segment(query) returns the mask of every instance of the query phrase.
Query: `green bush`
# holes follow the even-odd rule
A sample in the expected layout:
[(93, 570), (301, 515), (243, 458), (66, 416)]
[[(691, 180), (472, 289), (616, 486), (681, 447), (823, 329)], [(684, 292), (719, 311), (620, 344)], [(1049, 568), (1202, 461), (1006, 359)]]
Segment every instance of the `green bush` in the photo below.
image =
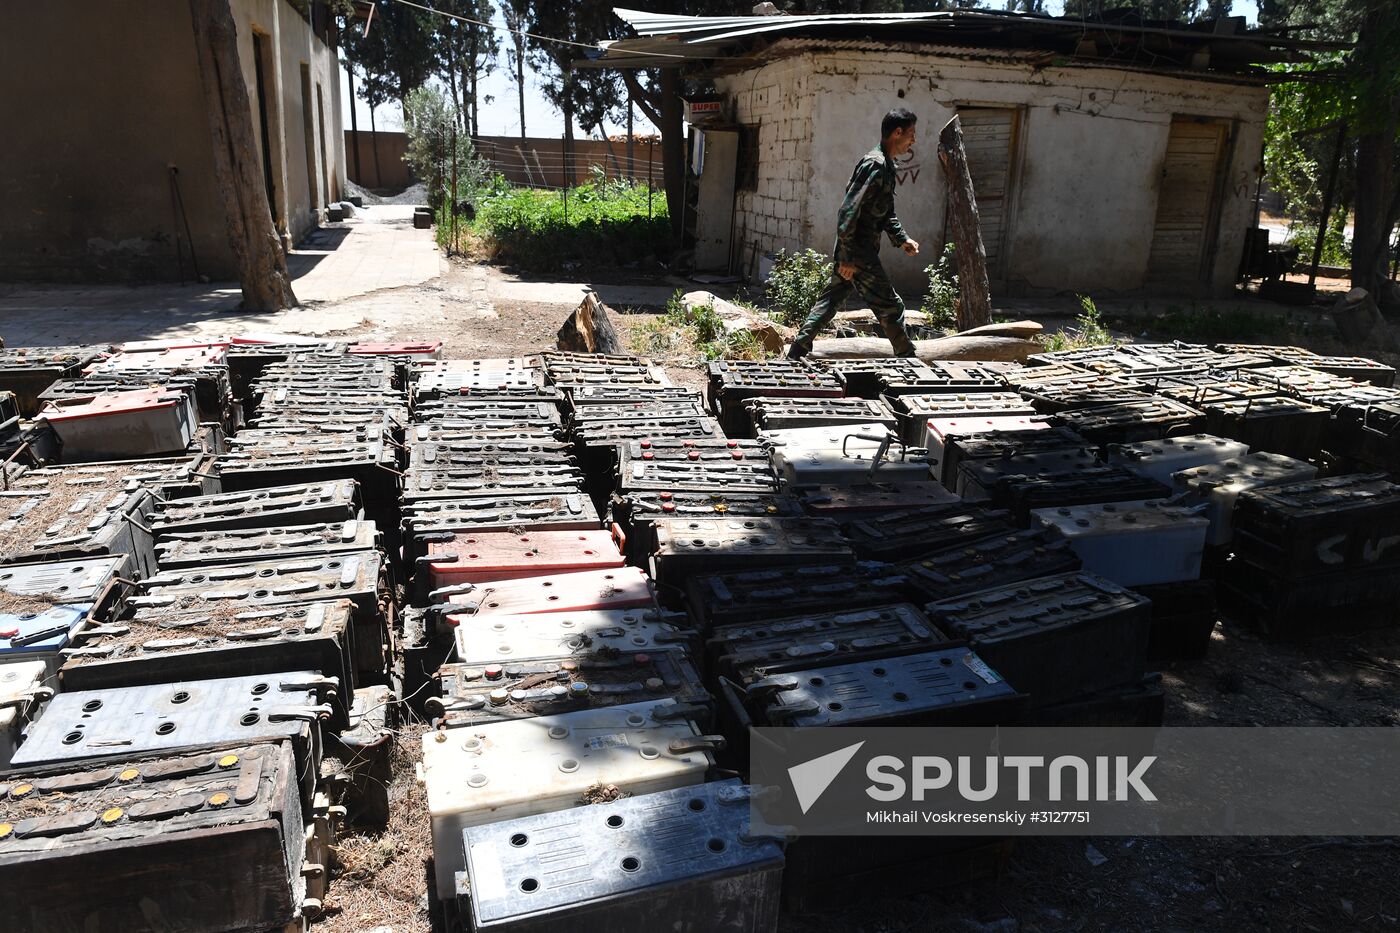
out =
[(688, 308), (682, 301), (682, 292), (677, 290), (668, 301), (665, 312), (658, 318), (631, 329), (630, 343), (634, 351), (641, 355), (658, 357), (697, 354), (705, 360), (728, 359), (764, 359), (770, 355), (752, 333), (745, 331), (727, 334), (712, 302)]
[(477, 205), (473, 229), (493, 258), (534, 271), (557, 271), (567, 263), (623, 265), (646, 256), (666, 257), (670, 252), (671, 230), (663, 196), (658, 192), (651, 197), (652, 216), (648, 216), (648, 188), (624, 180), (597, 179), (566, 192), (510, 187), (496, 181), (485, 190)]
[(926, 267), (925, 272), (928, 277), (928, 287), (920, 308), (930, 327), (948, 330), (957, 328), (957, 303), (959, 292), (953, 243), (945, 246), (943, 254), (937, 263)]
[[(1190, 342), (1243, 342), (1265, 338), (1282, 338), (1290, 333), (1293, 324), (1290, 317), (1272, 314), (1258, 314), (1239, 308), (1220, 310), (1198, 307), (1193, 304), (1189, 309), (1174, 305), (1146, 322), (1145, 329), (1151, 336)], [(1139, 328), (1143, 323), (1139, 318), (1130, 325)]]
[[(1349, 268), (1351, 261), (1351, 244), (1345, 235), (1343, 218), (1341, 224), (1334, 219), (1323, 241), (1321, 264)], [(1286, 242), (1299, 247), (1299, 268), (1310, 268), (1318, 231), (1317, 224), (1299, 224), (1291, 226)]]
[(1104, 323), (1095, 303), (1089, 296), (1079, 294), (1078, 299), (1081, 309), (1074, 328), (1059, 331), (1042, 337), (1042, 342), (1047, 351), (1058, 351), (1113, 344), (1114, 341)]
[(779, 251), (766, 283), (766, 302), (771, 316), (780, 323), (791, 326), (799, 325), (807, 315), (831, 276), (832, 264), (825, 255), (814, 250), (807, 250), (789, 255), (784, 251)]

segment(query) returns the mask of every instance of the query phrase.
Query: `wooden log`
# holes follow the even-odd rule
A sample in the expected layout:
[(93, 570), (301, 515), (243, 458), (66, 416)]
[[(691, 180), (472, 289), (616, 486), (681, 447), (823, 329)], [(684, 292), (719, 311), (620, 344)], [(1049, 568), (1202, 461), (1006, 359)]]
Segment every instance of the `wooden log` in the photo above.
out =
[[(917, 355), (921, 360), (1008, 361), (1021, 361), (1031, 354), (1043, 351), (1043, 347), (1035, 341), (999, 336), (959, 335), (936, 339), (913, 341)], [(823, 338), (815, 341), (810, 357), (814, 359), (867, 359), (886, 358), (890, 356), (890, 344), (885, 338)]]
[(242, 70), (230, 0), (188, 0), (195, 41), (195, 58), (200, 74), (203, 101), (212, 142), (214, 185), (222, 196), (230, 246), (238, 266), (243, 298), (242, 309), (249, 311), (272, 311), (297, 306), (286, 264), (286, 256), (272, 218), (253, 129), (252, 110)]
[(595, 292), (589, 291), (580, 305), (563, 324), (557, 334), (558, 349), (574, 352), (606, 354), (624, 354), (626, 350), (609, 317), (607, 306), (602, 303)]
[(948, 182), (948, 215), (950, 235), (954, 244), (957, 263), (960, 298), (957, 314), (959, 332), (991, 323), (991, 302), (985, 249), (981, 235), (976, 200), (963, 142), (959, 118), (955, 115), (943, 128), (939, 135), (938, 156)]
[(1036, 322), (1028, 320), (1022, 320), (1013, 322), (998, 322), (977, 327), (961, 332), (961, 336), (991, 336), (1014, 337), (1024, 339), (1032, 339), (1044, 331), (1042, 325)]

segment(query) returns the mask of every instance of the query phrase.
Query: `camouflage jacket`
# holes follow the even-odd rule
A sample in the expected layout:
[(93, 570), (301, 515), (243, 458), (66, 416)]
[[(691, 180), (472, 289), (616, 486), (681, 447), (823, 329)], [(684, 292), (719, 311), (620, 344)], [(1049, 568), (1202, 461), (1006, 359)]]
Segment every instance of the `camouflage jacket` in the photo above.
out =
[(880, 146), (863, 156), (855, 168), (847, 185), (844, 201), (838, 214), (835, 260), (866, 265), (878, 262), (880, 232), (885, 231), (895, 246), (900, 246), (908, 239), (894, 210), (896, 175), (894, 165)]

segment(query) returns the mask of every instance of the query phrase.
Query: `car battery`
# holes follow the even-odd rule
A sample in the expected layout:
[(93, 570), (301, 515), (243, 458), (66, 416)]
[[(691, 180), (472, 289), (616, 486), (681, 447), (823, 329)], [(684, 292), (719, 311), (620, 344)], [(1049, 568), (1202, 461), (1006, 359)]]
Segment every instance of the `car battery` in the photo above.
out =
[(313, 426), (349, 430), (349, 425), (368, 425), (382, 421), (387, 417), (389, 430), (396, 433), (409, 421), (408, 407), (400, 403), (394, 404), (386, 401), (357, 398), (338, 405), (301, 401), (291, 404), (260, 409), (255, 419), (257, 430), (294, 430)]
[(110, 491), (118, 489), (128, 491), (150, 490), (161, 501), (217, 493), (221, 487), (213, 457), (202, 452), (174, 458), (35, 467), (25, 470), (22, 477), (2, 476), (8, 492), (44, 492), (57, 489)]
[(460, 422), (413, 423), (405, 432), (406, 440), (412, 444), (433, 444), (461, 451), (480, 450), (504, 450), (535, 448), (546, 450), (564, 449), (566, 445), (559, 431), (549, 428), (521, 428), (514, 430), (503, 428), (484, 428)]
[(923, 364), (931, 372), (915, 374), (897, 372), (880, 378), (881, 394), (887, 396), (941, 392), (966, 392), (975, 393), (1000, 391), (1006, 388), (1007, 383), (997, 363), (983, 362), (928, 361)]
[(775, 675), (750, 683), (744, 690), (744, 703), (754, 724), (781, 727), (924, 726), (975, 726), (1016, 724), (1025, 698), (987, 662), (967, 647), (940, 648), (909, 654), (808, 668)]
[(839, 521), (854, 521), (892, 512), (958, 503), (959, 497), (932, 480), (899, 484), (879, 483), (844, 486), (833, 485), (816, 487), (804, 492), (801, 505), (814, 517), (835, 519)]
[(1119, 466), (1170, 487), (1173, 474), (1189, 468), (1236, 458), (1249, 452), (1248, 444), (1214, 435), (1202, 433), (1122, 445), (1109, 446), (1106, 459), (1110, 465)]
[(437, 611), (449, 614), (505, 615), (577, 611), (596, 609), (655, 608), (654, 584), (642, 571), (632, 566), (606, 570), (592, 570), (472, 584), (463, 584), (433, 593)]
[(626, 493), (641, 490), (717, 493), (778, 493), (779, 481), (765, 449), (759, 448), (696, 447), (686, 448), (663, 447), (657, 442), (643, 448), (647, 441), (620, 448), (619, 492)]
[(402, 627), (398, 640), (402, 667), (402, 684), (400, 690), (404, 703), (421, 716), (425, 715), (423, 704), (438, 688), (437, 675), (442, 665), (451, 660), (454, 651), (451, 629), (437, 614), (421, 608), (405, 607), (399, 617)]
[(151, 574), (155, 569), (153, 542), (148, 525), (155, 497), (146, 489), (123, 491), (118, 487), (60, 484), (51, 473), (37, 479), (43, 486), (32, 486), (33, 472), (20, 477), (24, 487), (0, 494), (0, 563), (11, 563), (130, 554), (132, 574)]
[(1033, 453), (1013, 454), (997, 458), (985, 458), (966, 461), (960, 465), (954, 481), (954, 490), (966, 501), (973, 502), (1004, 501), (1003, 482), (1010, 477), (1023, 476), (1049, 476), (1091, 469), (1101, 464), (1093, 454), (1081, 449), (1062, 449)]
[(1250, 449), (1278, 453), (1303, 459), (1315, 457), (1322, 448), (1325, 434), (1331, 420), (1331, 412), (1326, 408), (1284, 396), (1207, 402), (1204, 406), (1207, 431), (1244, 442)]
[(55, 347), (0, 347), (0, 389), (14, 393), (20, 414), (29, 419), (37, 414), (41, 406), (39, 394), (58, 380), (75, 376), (91, 364), (105, 357), (112, 348), (105, 346), (59, 346)]
[(52, 696), (56, 690), (47, 665), (43, 660), (11, 661), (0, 661), (0, 772), (8, 768), (13, 754), (20, 741), (22, 731), (38, 710), (40, 704)]
[(1393, 629), (1400, 621), (1400, 576), (1392, 566), (1347, 569), (1329, 573), (1312, 574), (1302, 578), (1279, 576), (1243, 560), (1227, 561), (1216, 583), (1223, 616), (1251, 625), (1272, 639), (1286, 639), (1337, 636), (1374, 629)]
[(1131, 587), (1135, 592), (1151, 601), (1151, 630), (1148, 649), (1148, 662), (1153, 665), (1205, 657), (1217, 619), (1216, 582), (1211, 578)]
[(846, 525), (844, 531), (852, 549), (864, 560), (909, 560), (928, 553), (965, 546), (977, 541), (1014, 530), (1003, 513), (993, 512), (978, 506), (954, 502), (943, 505), (892, 512)]
[(352, 823), (363, 825), (385, 826), (390, 818), (389, 786), (392, 780), (391, 760), (399, 724), (399, 699), (388, 686), (369, 686), (354, 691), (347, 728), (326, 734), (322, 774), (330, 773), (340, 780), (343, 790), (338, 796)]
[(1339, 421), (1354, 421), (1370, 406), (1380, 404), (1394, 404), (1400, 401), (1400, 390), (1363, 384), (1359, 384), (1352, 387), (1331, 392), (1312, 396), (1309, 401), (1316, 405), (1329, 409)]
[(937, 377), (937, 373), (930, 365), (916, 358), (889, 357), (877, 359), (837, 359), (821, 361), (818, 365), (835, 375), (848, 397), (878, 399), (883, 390), (882, 385), (886, 382), (906, 384)]
[(1189, 494), (1191, 501), (1207, 503), (1205, 514), (1210, 522), (1206, 543), (1213, 546), (1229, 544), (1233, 538), (1233, 514), (1238, 497), (1247, 490), (1262, 486), (1272, 486), (1311, 480), (1316, 476), (1317, 468), (1305, 462), (1279, 454), (1260, 452), (1184, 470), (1172, 475), (1176, 491)]
[(582, 490), (584, 475), (573, 466), (549, 467), (482, 465), (474, 469), (451, 470), (439, 469), (412, 471), (405, 475), (402, 492), (403, 502), (410, 503), (431, 499), (463, 500), (470, 499), (511, 499), (519, 495), (545, 493), (565, 495)]
[(325, 482), (256, 489), (157, 502), (152, 524), (153, 532), (162, 540), (174, 534), (242, 529), (277, 529), (292, 525), (340, 523), (354, 521), (359, 513), (358, 488), (353, 480), (334, 480)]
[(672, 383), (662, 369), (643, 362), (625, 363), (563, 363), (552, 361), (546, 365), (546, 374), (550, 384), (569, 394), (577, 388), (597, 385), (625, 387), (640, 391), (656, 388), (672, 388)]
[(1299, 365), (1282, 365), (1241, 371), (1240, 375), (1242, 379), (1275, 389), (1281, 393), (1308, 401), (1315, 397), (1362, 385), (1355, 380), (1337, 376)]
[(955, 485), (956, 467), (955, 447), (960, 439), (973, 435), (984, 435), (1002, 433), (1015, 433), (1019, 442), (1027, 432), (1048, 430), (1049, 426), (1045, 421), (1027, 416), (1010, 416), (1006, 417), (962, 418), (947, 418), (929, 419), (925, 424), (926, 447), (932, 476), (950, 487)]
[(1030, 707), (1045, 707), (1097, 691), (1140, 681), (1145, 671), (1150, 628), (1150, 601), (1094, 574), (1080, 572), (1063, 574), (1007, 585), (929, 604), (926, 608), (932, 622), (953, 638), (965, 639), (983, 660), (1029, 697)]
[(567, 464), (573, 462), (573, 446), (566, 442), (553, 439), (542, 441), (503, 438), (487, 440), (416, 440), (414, 433), (425, 425), (416, 425), (410, 432), (410, 443), (408, 447), (408, 462), (410, 468), (430, 467), (438, 463), (454, 465), (487, 462), (519, 462), (545, 464)]
[(174, 348), (157, 351), (132, 353), (119, 352), (100, 362), (95, 362), (84, 369), (84, 375), (99, 378), (109, 376), (134, 378), (149, 382), (168, 383), (173, 380), (193, 382), (199, 420), (221, 422), (226, 418), (232, 395), (225, 346)]
[(708, 415), (699, 393), (690, 393), (683, 401), (675, 399), (654, 400), (648, 395), (626, 402), (575, 404), (569, 417), (570, 422), (575, 426), (602, 423), (644, 421), (668, 417), (703, 417)]
[(556, 428), (562, 423), (559, 408), (551, 402), (535, 401), (507, 401), (491, 399), (479, 399), (473, 396), (454, 395), (428, 401), (420, 401), (413, 408), (414, 421), (460, 420), (477, 421), (494, 425), (514, 425)]
[(348, 345), (347, 352), (353, 356), (382, 356), (397, 360), (411, 361), (415, 363), (442, 360), (442, 341), (384, 343), (380, 342), (361, 341)]
[(1391, 387), (1395, 382), (1395, 368), (1367, 358), (1319, 355), (1296, 347), (1267, 347), (1267, 351), (1282, 363), (1302, 366), (1318, 371), (1383, 387)]
[(312, 800), (321, 756), (321, 724), (333, 713), (326, 697), (338, 684), (314, 671), (269, 674), (59, 693), (27, 730), (26, 738), (12, 760), (15, 768), (103, 760), (237, 743), (287, 741), (294, 747), (304, 802)]
[(639, 490), (613, 496), (611, 510), (613, 520), (623, 528), (629, 537), (648, 529), (653, 520), (665, 518), (766, 517), (779, 518), (797, 518), (805, 515), (802, 502), (790, 495), (774, 493), (746, 493), (734, 494), (674, 491)]
[(686, 615), (649, 609), (589, 610), (572, 613), (540, 613), (520, 615), (452, 616), (456, 660), (473, 668), (502, 663), (519, 658), (559, 658), (595, 655), (606, 657), (628, 653), (679, 650), (690, 651), (698, 647), (698, 634), (686, 627)]
[[(670, 416), (624, 422), (582, 422), (574, 425), (572, 435), (581, 451), (590, 458), (590, 468), (613, 469), (617, 447), (638, 443), (688, 442), (699, 443), (712, 443), (726, 441), (726, 436), (715, 419), (708, 416)], [(600, 461), (598, 457), (606, 455), (606, 461)]]
[(789, 485), (798, 488), (808, 488), (822, 485), (923, 483), (930, 477), (930, 467), (926, 449), (908, 446), (895, 435), (879, 425), (849, 425), (836, 428), (801, 429), (765, 433), (765, 440), (772, 439), (774, 464)]
[(839, 398), (844, 396), (844, 390), (835, 376), (801, 361), (774, 360), (770, 361), (714, 361), (707, 364), (708, 383), (707, 395), (710, 406), (719, 419), (726, 433), (737, 436), (744, 432), (749, 422), (744, 406), (749, 399), (760, 397), (778, 398), (782, 397)]
[(1033, 520), (1043, 526), (1054, 529), (1065, 538), (1082, 561), (1084, 569), (1123, 586), (1181, 582), (1199, 578), (1209, 520), (1189, 508), (1170, 505), (1158, 500), (1145, 500), (1081, 505), (1032, 511)]
[(440, 690), (425, 701), (425, 710), (431, 719), (452, 727), (467, 726), (668, 698), (675, 700), (687, 718), (704, 729), (714, 725), (710, 699), (688, 654), (682, 651), (597, 653), (550, 658), (519, 658), (478, 668), (465, 664), (444, 664), (439, 672)]
[(1278, 397), (1280, 392), (1275, 388), (1243, 380), (1235, 374), (1214, 370), (1208, 370), (1191, 377), (1172, 377), (1154, 380), (1152, 387), (1156, 394), (1202, 409), (1209, 405), (1226, 402), (1265, 398)]
[(829, 611), (833, 604), (847, 609), (898, 602), (905, 598), (906, 579), (901, 569), (887, 563), (871, 562), (828, 564), (746, 571), (692, 577), (687, 584), (687, 605), (696, 627), (704, 632), (715, 627), (805, 613)]
[(450, 540), (429, 542), (427, 554), (416, 571), (432, 590), (464, 583), (481, 583), (554, 574), (621, 567), (625, 563), (617, 543), (609, 532), (599, 529), (564, 531), (543, 529), (534, 531), (499, 530), (456, 534)]
[(932, 418), (990, 417), (1011, 416), (1033, 416), (1037, 411), (1017, 393), (1004, 391), (980, 393), (928, 393), (891, 396), (889, 400), (900, 420), (900, 433), (906, 442), (916, 446), (927, 447), (929, 443), (927, 421)]
[(232, 614), (181, 614), (146, 608), (106, 623), (87, 620), (73, 633), (72, 646), (64, 650), (60, 678), (67, 692), (299, 671), (317, 671), (340, 685), (330, 702), (335, 709), (332, 724), (345, 725), (346, 707), (356, 683), (352, 603), (336, 600), (240, 611)]
[(1234, 512), (1234, 548), (1236, 556), (1281, 577), (1298, 578), (1317, 573), (1400, 565), (1400, 487), (1381, 474), (1346, 474), (1286, 485), (1263, 486), (1240, 493)]
[(1166, 498), (1172, 493), (1169, 487), (1121, 468), (1106, 466), (1046, 476), (1023, 475), (1006, 477), (999, 488), (998, 504), (1010, 512), (1014, 521), (1022, 528), (1031, 524), (1031, 513), (1036, 510), (1092, 504)]
[(43, 664), (48, 675), (56, 672), (61, 661), (61, 654), (71, 643), (75, 633), (86, 619), (105, 621), (119, 610), (123, 579), (130, 566), (126, 554), (0, 567), (0, 662), (37, 661)]
[(821, 612), (715, 628), (708, 637), (706, 651), (715, 673), (745, 685), (768, 676), (818, 666), (920, 651), (947, 642), (947, 637), (935, 628), (915, 606), (901, 603), (857, 609)]
[(704, 735), (682, 715), (675, 715), (677, 704), (666, 697), (648, 701), (454, 729), (439, 729), (423, 735), (419, 779), (426, 787), (431, 820), (437, 895), (445, 900), (455, 892), (454, 874), (464, 869), (463, 829), (536, 814), (570, 810), (604, 786), (635, 796), (704, 783), (715, 750), (724, 747), (722, 738)]
[(855, 559), (837, 524), (829, 519), (726, 516), (710, 518), (666, 518), (653, 520), (655, 540), (648, 559), (652, 575), (658, 584), (681, 587), (690, 576), (756, 567), (838, 562)]
[[(420, 370), (413, 388), (415, 400), (423, 400), (457, 395), (475, 397), (487, 396), (498, 398), (516, 397), (525, 400), (530, 396), (539, 396), (541, 401), (563, 394), (547, 389), (543, 370), (537, 368), (519, 367), (484, 368), (460, 370), (434, 369)], [(484, 363), (502, 361), (478, 361)]]
[(1033, 710), (1027, 714), (1024, 723), (1026, 727), (1125, 728), (1157, 728), (1163, 725), (1165, 714), (1165, 693), (1160, 683), (1160, 675), (1149, 675), (1137, 683), (1111, 688), (1051, 706)]
[(395, 450), (389, 441), (382, 438), (361, 442), (349, 442), (312, 438), (297, 439), (289, 438), (282, 442), (268, 442), (245, 446), (218, 458), (219, 476), (226, 492), (350, 479), (359, 482), (361, 501), (368, 517), (387, 532), (397, 527), (399, 486)]
[(1063, 412), (1053, 416), (1060, 425), (1068, 427), (1092, 442), (1102, 445), (1113, 443), (1121, 444), (1160, 439), (1173, 435), (1199, 433), (1204, 425), (1205, 417), (1202, 412), (1182, 403), (1163, 398), (1152, 398), (1143, 400), (1122, 402)]
[(184, 451), (193, 438), (196, 428), (196, 415), (192, 397), (187, 394), (151, 388), (49, 402), (38, 415), (52, 425), (63, 447), (64, 455), (69, 462), (143, 456)]
[(951, 434), (946, 437), (942, 455), (941, 472), (935, 471), (935, 478), (944, 485), (955, 489), (961, 465), (967, 461), (1035, 454), (1057, 451), (1090, 451), (1090, 445), (1085, 439), (1067, 428), (1050, 428), (1042, 422), (1035, 422), (1029, 430), (990, 431), (985, 433)]
[(585, 409), (597, 405), (610, 405), (635, 403), (651, 406), (663, 406), (671, 404), (683, 407), (692, 403), (698, 398), (703, 402), (703, 396), (694, 390), (680, 387), (659, 388), (651, 386), (640, 392), (624, 386), (598, 385), (573, 386), (565, 401), (566, 408), (572, 414), (577, 415)]
[(751, 933), (776, 933), (784, 858), (780, 841), (753, 837), (749, 821), (751, 788), (731, 779), (617, 800), (566, 812), (531, 816), (465, 829), (462, 842), (467, 867), (458, 893), (460, 914), (470, 917), (471, 930), (504, 933), (546, 933), (561, 926), (635, 933), (663, 928), (680, 933), (710, 931), (721, 917), (726, 927)]
[(1028, 378), (1018, 379), (1018, 390), (1027, 400), (1027, 404), (1037, 412), (1049, 414), (1129, 401), (1140, 401), (1150, 397), (1148, 386), (1141, 380), (1130, 376), (1095, 373), (1074, 373), (1038, 380)]
[(260, 378), (268, 366), (284, 362), (293, 354), (310, 352), (334, 358), (344, 356), (345, 345), (323, 340), (316, 346), (287, 341), (287, 335), (265, 335), (280, 338), (263, 342), (241, 342), (238, 337), (228, 348), (226, 357), (229, 368), (232, 392), (237, 399), (246, 397), (253, 382)]
[(1400, 473), (1400, 402), (1379, 402), (1360, 409), (1339, 409), (1328, 442), (1328, 452), (1357, 461), (1366, 469), (1378, 469), (1393, 473)]
[(591, 499), (580, 492), (566, 495), (544, 494), (524, 494), (505, 500), (474, 499), (464, 500), (438, 499), (421, 500), (406, 505), (403, 510), (405, 538), (409, 545), (405, 557), (412, 560), (425, 553), (425, 536), (438, 534), (520, 528), (526, 530), (591, 530), (601, 527), (601, 520)]
[(7, 921), (6, 930), (23, 933), (92, 929), (213, 931), (218, 930), (280, 930), (299, 925), (319, 908), (318, 889), (307, 878), (324, 877), (326, 867), (306, 858), (326, 846), (316, 835), (313, 816), (298, 797), (297, 763), (288, 743), (235, 746), (174, 757), (148, 757), (131, 748), (105, 768), (69, 764), (8, 775), (0, 806), (0, 894), (9, 904), (24, 904)]
[(960, 547), (948, 548), (899, 566), (906, 578), (908, 591), (924, 602), (948, 599), (983, 590), (1027, 580), (1079, 570), (1082, 562), (1064, 538), (1055, 532), (1040, 528), (1003, 533)]
[(871, 398), (771, 398), (759, 396), (748, 400), (744, 406), (752, 426), (756, 431), (769, 431), (816, 428), (877, 423), (892, 431), (897, 427), (894, 414), (884, 402)]

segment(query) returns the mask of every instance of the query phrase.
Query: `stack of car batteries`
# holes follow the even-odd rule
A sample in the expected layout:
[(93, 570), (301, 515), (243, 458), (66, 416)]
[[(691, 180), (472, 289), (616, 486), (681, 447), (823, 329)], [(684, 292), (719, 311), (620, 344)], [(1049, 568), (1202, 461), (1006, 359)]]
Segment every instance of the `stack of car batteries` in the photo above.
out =
[(918, 365), (901, 366), (878, 377), (881, 396), (956, 392), (979, 393), (999, 391), (1007, 385), (1004, 373), (1009, 369), (1020, 370), (1019, 366), (1011, 367), (1001, 363), (935, 361)]
[(0, 391), (14, 392), (21, 417), (32, 418), (42, 408), (41, 393), (59, 380), (77, 377), (83, 369), (105, 358), (113, 349), (109, 346), (58, 346), (54, 347), (0, 347)]
[(1400, 542), (1395, 533), (1400, 524), (1400, 488), (1380, 474), (1352, 474), (1245, 490), (1239, 495), (1234, 514), (1234, 557), (1221, 573), (1220, 587), (1228, 612), (1277, 637), (1321, 635), (1396, 624), (1400, 574)]
[(93, 394), (125, 388), (134, 389), (163, 385), (174, 391), (189, 386), (201, 422), (217, 423), (228, 429), (236, 428), (241, 420), (232, 392), (227, 359), (228, 340), (217, 339), (208, 341), (145, 341), (122, 344), (115, 353), (103, 360), (91, 363), (83, 371), (83, 380), (74, 386), (81, 394)]
[(908, 358), (895, 358), (836, 360), (822, 361), (818, 365), (835, 376), (848, 397), (871, 399), (879, 398), (884, 392), (886, 384), (912, 385), (925, 380), (936, 379), (938, 374), (930, 365), (912, 357)]
[(765, 361), (715, 361), (708, 364), (707, 402), (728, 436), (743, 437), (751, 425), (744, 403), (758, 397), (773, 398), (840, 398), (846, 393), (834, 374), (802, 361), (784, 360)]

